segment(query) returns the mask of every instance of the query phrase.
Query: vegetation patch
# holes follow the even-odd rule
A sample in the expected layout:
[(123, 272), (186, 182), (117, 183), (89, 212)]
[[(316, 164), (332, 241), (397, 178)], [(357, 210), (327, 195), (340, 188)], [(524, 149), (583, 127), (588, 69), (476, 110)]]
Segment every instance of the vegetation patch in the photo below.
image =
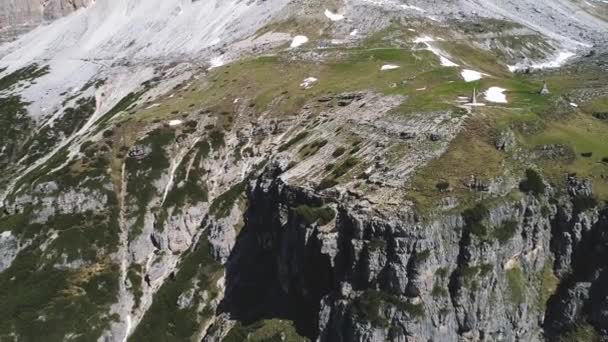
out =
[(298, 334), (293, 323), (291, 321), (275, 319), (264, 320), (245, 325), (239, 321), (222, 340), (222, 342), (265, 342), (269, 341), (300, 342), (306, 342), (311, 340)]
[(137, 206), (137, 211), (133, 214), (138, 217), (138, 221), (132, 229), (132, 236), (137, 235), (140, 231), (146, 209), (157, 190), (154, 185), (154, 182), (161, 177), (162, 173), (170, 167), (170, 162), (166, 156), (165, 147), (174, 141), (175, 137), (174, 131), (168, 128), (162, 127), (151, 132), (143, 139), (137, 143), (143, 149), (149, 149), (148, 153), (142, 156), (136, 155), (129, 156), (125, 161), (125, 166), (127, 174), (127, 192), (135, 199)]
[(517, 231), (518, 226), (518, 222), (514, 220), (507, 220), (498, 227), (493, 230), (493, 237), (497, 240), (502, 244), (504, 244), (511, 240), (515, 235)]
[(298, 133), (296, 136), (291, 139), (286, 143), (280, 146), (278, 150), (280, 152), (286, 151), (287, 150), (304, 139), (309, 135), (309, 131), (305, 131)]
[(227, 191), (221, 195), (216, 198), (212, 203), (210, 207), (210, 214), (217, 218), (223, 218), (227, 217), (237, 201), (244, 194), (247, 185), (246, 181), (242, 181), (232, 187)]
[(494, 269), (493, 265), (489, 264), (481, 264), (483, 265), (466, 266), (461, 269), (461, 275), (463, 282), (464, 286), (468, 288), (473, 290), (477, 290), (480, 285), (479, 280), (484, 277), (490, 274)]
[(31, 82), (49, 73), (50, 67), (46, 65), (42, 67), (35, 63), (30, 65), (23, 68), (17, 70), (12, 73), (0, 78), (0, 92), (11, 88), (21, 82)]
[[(184, 255), (173, 280), (166, 281), (155, 295), (154, 300), (150, 308), (146, 313), (137, 328), (130, 337), (128, 341), (188, 341), (195, 337), (203, 326), (213, 317), (214, 311), (210, 303), (219, 293), (216, 283), (223, 274), (223, 267), (217, 262), (212, 257), (210, 244), (205, 233), (200, 239), (199, 243)], [(177, 305), (179, 297), (193, 288), (196, 283), (197, 289), (194, 293), (190, 305), (182, 309)], [(202, 295), (206, 291), (208, 298)]]
[(527, 193), (531, 193), (537, 196), (545, 193), (546, 186), (541, 176), (535, 170), (531, 169), (526, 169), (526, 179), (521, 182), (519, 186), (521, 191)]
[(424, 308), (422, 304), (413, 304), (394, 295), (378, 290), (365, 290), (361, 295), (354, 300), (352, 307), (354, 314), (363, 319), (378, 327), (387, 327), (391, 324), (385, 315), (386, 306), (388, 305), (392, 306), (401, 311), (409, 314), (412, 318), (417, 319), (424, 316)]
[(329, 142), (323, 138), (322, 140), (318, 140), (304, 146), (300, 149), (300, 153), (301, 153), (303, 157), (307, 157), (311, 156), (315, 154)]
[(539, 277), (539, 292), (538, 303), (539, 311), (545, 312), (546, 308), (546, 304), (549, 299), (555, 292), (559, 283), (559, 279), (555, 275), (553, 271), (553, 265), (551, 261), (547, 261), (544, 266), (542, 272)]
[(598, 342), (601, 340), (599, 334), (595, 328), (590, 324), (586, 322), (578, 322), (571, 327), (568, 331), (563, 334), (558, 338), (558, 342)]
[(303, 221), (305, 224), (310, 225), (316, 223), (321, 226), (325, 225), (332, 221), (335, 217), (335, 212), (332, 208), (325, 206), (321, 207), (317, 207), (306, 205), (300, 205), (294, 209), (294, 213), (297, 219)]
[(513, 304), (518, 305), (525, 300), (526, 280), (523, 272), (520, 267), (514, 267), (507, 270), (506, 273), (506, 278), (509, 292), (508, 294), (509, 298)]
[(463, 212), (463, 217), (465, 221), (466, 225), (466, 229), (472, 234), (477, 236), (483, 238), (487, 237), (488, 231), (485, 221), (489, 215), (489, 211), (483, 203), (478, 203), (472, 208), (468, 209)]

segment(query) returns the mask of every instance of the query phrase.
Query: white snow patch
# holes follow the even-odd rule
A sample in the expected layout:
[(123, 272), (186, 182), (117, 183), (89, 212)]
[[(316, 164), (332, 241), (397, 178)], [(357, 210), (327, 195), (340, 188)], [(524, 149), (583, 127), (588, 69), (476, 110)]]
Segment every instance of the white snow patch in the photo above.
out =
[(169, 126), (177, 126), (182, 124), (184, 122), (181, 120), (172, 120), (170, 121), (169, 122)]
[(485, 99), (490, 102), (499, 103), (508, 103), (506, 96), (504, 93), (506, 89), (498, 87), (491, 87), (486, 91), (485, 95)]
[(325, 16), (331, 20), (332, 21), (339, 21), (344, 19), (344, 15), (336, 13), (334, 13), (328, 9), (326, 9), (325, 12)]
[(209, 70), (223, 66), (225, 64), (222, 56), (218, 56), (210, 60), (209, 64), (210, 64)]
[(421, 87), (423, 88), (418, 88), (415, 90), (419, 91), (423, 91), (427, 89), (427, 87)]
[(477, 71), (467, 69), (463, 69), (465, 70), (462, 70), (461, 75), (466, 82), (471, 82), (479, 80), (484, 76), (486, 76), (487, 75)]
[(514, 72), (525, 69), (529, 68), (535, 70), (558, 68), (562, 66), (571, 58), (576, 54), (569, 51), (560, 51), (553, 59), (540, 63), (536, 63), (528, 65), (520, 63), (515, 65), (509, 65), (508, 68), (510, 72)]
[[(439, 55), (440, 59), (440, 64), (445, 67), (458, 67), (459, 65), (453, 62), (447, 58), (443, 56)], [(432, 50), (430, 50), (433, 52), (436, 52)]]
[(570, 105), (571, 106), (575, 108), (578, 108), (578, 104), (571, 102)]
[(408, 28), (408, 31), (412, 32), (416, 32), (416, 30), (412, 28)]
[[(418, 37), (412, 42), (417, 43), (421, 43), (434, 42), (435, 40), (434, 38), (427, 36), (420, 36), (422, 37)], [(415, 32), (414, 30), (413, 32)]]
[(290, 46), (291, 48), (295, 48), (300, 46), (308, 42), (309, 41), (308, 37), (301, 35), (299, 35), (294, 37)]
[(359, 30), (355, 29), (351, 32), (350, 31), (350, 36), (356, 36), (358, 35), (358, 31)]
[(389, 64), (385, 65), (383, 65), (380, 70), (383, 71), (392, 70), (400, 68), (400, 66)]
[(422, 37), (417, 37), (413, 42), (417, 44), (421, 43), (425, 45), (427, 50), (438, 56), (440, 60), (440, 64), (445, 67), (455, 67), (459, 66), (459, 65), (451, 61), (451, 60), (444, 56), (442, 52), (438, 49), (434, 47), (430, 44), (430, 42), (434, 42), (436, 40), (434, 38), (427, 36), (420, 36)]
[(300, 85), (300, 87), (305, 88), (303, 89), (308, 89), (312, 87), (312, 85), (318, 81), (318, 79), (314, 77), (309, 77), (305, 79), (304, 79)]

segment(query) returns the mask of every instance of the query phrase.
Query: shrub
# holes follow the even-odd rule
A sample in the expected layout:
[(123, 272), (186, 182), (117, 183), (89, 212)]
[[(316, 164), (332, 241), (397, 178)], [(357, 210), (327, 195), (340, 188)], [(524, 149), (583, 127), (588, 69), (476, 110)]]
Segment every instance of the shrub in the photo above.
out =
[(508, 220), (502, 224), (499, 228), (495, 229), (493, 233), (494, 237), (502, 244), (507, 242), (515, 235), (518, 226), (518, 222), (514, 220)]
[(309, 133), (307, 132), (309, 131), (303, 131), (298, 134), (293, 138), (286, 143), (280, 146), (279, 148), (279, 152), (282, 152), (287, 150), (291, 147), (307, 137)]
[(308, 225), (312, 224), (317, 223), (322, 226), (328, 223), (335, 218), (335, 214), (334, 210), (328, 207), (313, 207), (306, 205), (300, 205), (294, 209), (295, 216), (303, 221)]
[(482, 237), (487, 235), (487, 229), (483, 221), (489, 216), (489, 211), (482, 203), (478, 203), (475, 207), (468, 209), (463, 212), (463, 217), (465, 221), (467, 230), (473, 234)]
[(445, 181), (442, 181), (436, 184), (437, 191), (438, 189), (440, 192), (444, 192), (448, 190), (450, 186), (450, 184), (449, 183)]
[(349, 158), (346, 160), (333, 171), (332, 174), (335, 178), (339, 178), (345, 174), (351, 169), (359, 163), (358, 159), (354, 158)]
[(317, 187), (318, 190), (322, 190), (331, 188), (337, 185), (339, 183), (332, 177), (326, 177), (321, 181)]
[(584, 322), (580, 322), (575, 324), (565, 333), (558, 339), (558, 342), (600, 342), (600, 337), (598, 333), (593, 326), (588, 323)]
[(598, 204), (597, 200), (592, 196), (580, 195), (573, 198), (572, 201), (574, 209), (576, 212), (580, 212), (595, 208)]
[(344, 154), (346, 150), (344, 147), (337, 147), (332, 154), (333, 157), (337, 158)]
[(519, 187), (522, 192), (529, 193), (536, 195), (544, 194), (546, 187), (541, 177), (536, 171), (531, 169), (526, 169), (526, 179), (521, 182)]
[(420, 304), (413, 304), (403, 300), (398, 297), (380, 290), (366, 290), (363, 294), (354, 300), (352, 308), (355, 314), (361, 318), (373, 324), (371, 325), (382, 327), (388, 327), (389, 322), (382, 312), (386, 305), (391, 305), (395, 307), (399, 310), (407, 313), (416, 318), (424, 317), (424, 307)]
[(228, 216), (238, 198), (242, 195), (246, 188), (246, 182), (242, 182), (237, 184), (221, 195), (216, 198), (211, 205), (209, 210), (210, 214), (211, 214), (217, 218), (223, 218)]

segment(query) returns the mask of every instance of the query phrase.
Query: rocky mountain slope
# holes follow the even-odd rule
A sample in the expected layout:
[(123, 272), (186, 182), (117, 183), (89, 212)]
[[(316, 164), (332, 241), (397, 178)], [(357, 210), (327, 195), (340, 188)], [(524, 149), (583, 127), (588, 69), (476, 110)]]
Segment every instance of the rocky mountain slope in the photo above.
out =
[(267, 341), (608, 341), (608, 21), (605, 1), (536, 1), (260, 0), (203, 1), (173, 0), (28, 3), (0, 0), (3, 37), (19, 37), (0, 46), (0, 341)]

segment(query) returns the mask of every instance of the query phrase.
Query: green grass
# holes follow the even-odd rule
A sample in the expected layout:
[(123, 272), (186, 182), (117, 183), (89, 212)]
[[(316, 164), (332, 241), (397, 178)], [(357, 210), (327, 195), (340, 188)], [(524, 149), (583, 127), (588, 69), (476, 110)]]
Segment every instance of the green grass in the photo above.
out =
[(332, 221), (335, 216), (335, 212), (332, 208), (328, 207), (315, 207), (307, 205), (300, 205), (295, 208), (293, 212), (298, 219), (309, 225), (316, 223), (321, 226), (325, 225)]
[[(563, 173), (575, 173), (579, 176), (588, 178), (592, 180), (595, 194), (601, 199), (608, 199), (608, 181), (603, 176), (606, 172), (606, 166), (600, 161), (603, 157), (608, 156), (608, 136), (604, 133), (608, 131), (608, 123), (596, 119), (588, 115), (576, 114), (566, 119), (549, 121), (545, 130), (538, 134), (525, 137), (525, 143), (530, 147), (552, 144), (561, 144), (572, 147), (576, 156), (573, 161), (546, 161), (541, 163), (543, 173), (559, 184), (563, 182)], [(592, 157), (583, 157), (582, 153), (592, 153)]]
[(482, 264), (480, 265), (466, 266), (462, 268), (460, 274), (462, 278), (464, 286), (474, 291), (478, 289), (481, 284), (480, 281), (492, 272), (494, 268), (491, 264)]
[(414, 304), (386, 292), (377, 290), (365, 290), (362, 294), (353, 301), (352, 307), (353, 313), (361, 319), (365, 320), (378, 327), (389, 327), (390, 323), (384, 313), (388, 305), (396, 308), (396, 309), (406, 313), (414, 320), (424, 317), (424, 308), (422, 304)]
[(0, 168), (4, 169), (14, 163), (18, 158), (21, 153), (22, 144), (30, 135), (34, 122), (29, 118), (26, 107), (28, 103), (22, 101), (21, 96), (12, 96), (4, 97), (0, 96), (0, 144), (3, 148), (0, 154)]
[[(136, 329), (130, 337), (128, 341), (186, 341), (192, 339), (204, 325), (214, 314), (210, 307), (209, 301), (219, 294), (219, 290), (216, 285), (217, 280), (223, 275), (223, 269), (219, 263), (214, 260), (211, 254), (211, 248), (205, 233), (197, 246), (184, 255), (173, 280), (167, 280), (155, 295), (151, 306)], [(196, 282), (199, 290), (195, 291), (192, 306), (181, 310), (176, 304), (180, 295), (191, 289)], [(210, 297), (206, 302), (202, 295), (205, 290)], [(206, 308), (199, 312), (198, 306), (206, 303)]]
[(136, 206), (136, 210), (130, 214), (138, 218), (134, 226), (130, 230), (130, 236), (134, 237), (140, 232), (146, 210), (149, 203), (157, 191), (154, 185), (154, 181), (160, 178), (162, 174), (171, 166), (165, 150), (166, 146), (172, 143), (175, 138), (174, 130), (162, 127), (155, 130), (149, 133), (136, 144), (150, 148), (150, 153), (143, 158), (127, 157), (125, 161), (127, 176), (127, 191), (135, 202)]
[(0, 79), (0, 92), (6, 90), (10, 89), (16, 85), (23, 82), (32, 82), (41, 77), (49, 73), (50, 69), (48, 65), (42, 66), (42, 67), (35, 63), (30, 65), (23, 68), (17, 70), (10, 74), (6, 75)]
[(74, 270), (63, 270), (55, 268), (52, 264), (58, 260), (47, 251), (46, 258), (39, 249), (40, 239), (36, 240), (19, 254), (10, 267), (0, 274), (0, 340), (10, 340), (37, 341), (43, 336), (45, 341), (65, 341), (68, 334), (74, 334), (85, 340), (96, 340), (108, 326), (112, 318), (106, 315), (118, 292), (118, 266), (110, 264), (99, 264)]
[(526, 169), (526, 178), (520, 183), (519, 187), (521, 191), (527, 193), (531, 193), (537, 196), (544, 195), (546, 187), (542, 178), (536, 170), (530, 169)]
[(508, 292), (507, 295), (512, 304), (517, 305), (525, 301), (526, 281), (523, 271), (517, 266), (506, 271), (506, 276)]
[(547, 261), (544, 266), (542, 272), (539, 277), (539, 292), (538, 303), (539, 311), (545, 311), (547, 302), (549, 299), (555, 292), (559, 283), (559, 280), (556, 276), (553, 271), (553, 266), (551, 261)]
[(309, 135), (309, 131), (304, 131), (299, 133), (284, 144), (279, 147), (279, 152), (281, 152), (285, 151), (289, 149), (303, 140)]
[(599, 334), (593, 326), (586, 322), (578, 322), (571, 327), (568, 331), (564, 333), (558, 338), (558, 342), (600, 342), (601, 340)]
[(493, 237), (497, 240), (502, 244), (505, 244), (512, 239), (515, 235), (517, 231), (518, 226), (518, 222), (514, 220), (508, 220), (504, 222), (499, 226), (493, 229), (492, 233)]
[(267, 342), (271, 341), (298, 342), (305, 342), (310, 340), (298, 334), (292, 322), (291, 321), (276, 319), (268, 319), (245, 325), (239, 322), (229, 331), (225, 338), (222, 339), (222, 342)]
[(248, 184), (244, 181), (237, 184), (232, 187), (227, 191), (216, 198), (212, 203), (209, 210), (210, 214), (217, 218), (223, 218), (227, 217), (234, 206), (244, 193)]

